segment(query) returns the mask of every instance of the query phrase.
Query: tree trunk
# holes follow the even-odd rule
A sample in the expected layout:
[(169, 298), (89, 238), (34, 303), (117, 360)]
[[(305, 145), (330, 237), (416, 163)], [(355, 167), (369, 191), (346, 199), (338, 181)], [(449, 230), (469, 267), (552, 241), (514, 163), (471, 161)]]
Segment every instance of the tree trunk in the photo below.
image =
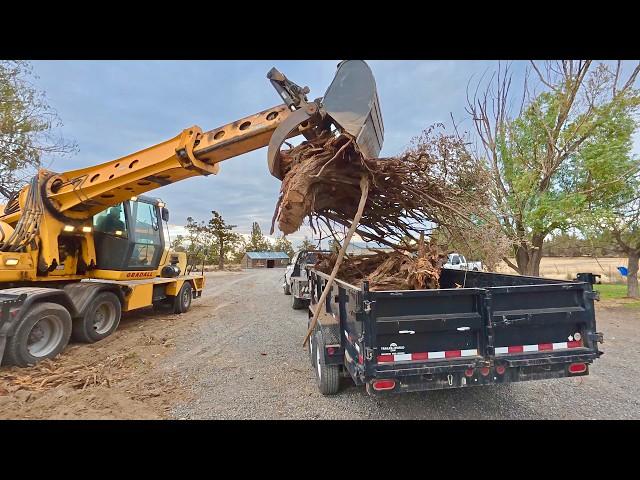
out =
[(545, 236), (541, 234), (534, 234), (532, 240), (532, 246), (530, 247), (525, 243), (520, 244), (516, 249), (515, 255), (519, 274), (530, 276), (539, 276), (541, 259), (542, 257), (542, 247)]
[(221, 270), (224, 268), (224, 244), (222, 240), (220, 240), (219, 259), (218, 265), (218, 269)]
[(638, 298), (640, 297), (638, 286), (638, 275), (639, 265), (640, 251), (636, 249), (637, 250), (631, 250), (628, 255), (628, 266), (627, 289), (627, 297)]

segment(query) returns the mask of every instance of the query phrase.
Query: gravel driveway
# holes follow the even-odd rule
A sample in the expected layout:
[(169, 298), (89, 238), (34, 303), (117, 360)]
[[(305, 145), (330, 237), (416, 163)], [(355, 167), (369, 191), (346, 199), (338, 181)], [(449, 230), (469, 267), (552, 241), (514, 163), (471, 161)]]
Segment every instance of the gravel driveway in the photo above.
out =
[(640, 418), (640, 335), (640, 311), (628, 308), (598, 308), (598, 328), (605, 333), (604, 355), (593, 365), (589, 377), (537, 381), (495, 386), (393, 395), (382, 398), (370, 398), (362, 387), (355, 387), (349, 379), (344, 379), (340, 394), (326, 398), (318, 392), (306, 351), (300, 346), (306, 330), (307, 315), (304, 310), (293, 310), (290, 305), (292, 297), (283, 295), (281, 285), (282, 269), (264, 269), (209, 278), (203, 298), (193, 304), (192, 313), (203, 317), (188, 335), (181, 335), (175, 354), (166, 359), (163, 368), (177, 375), (191, 400), (174, 408), (171, 413), (175, 418), (188, 419), (549, 419), (607, 419)]

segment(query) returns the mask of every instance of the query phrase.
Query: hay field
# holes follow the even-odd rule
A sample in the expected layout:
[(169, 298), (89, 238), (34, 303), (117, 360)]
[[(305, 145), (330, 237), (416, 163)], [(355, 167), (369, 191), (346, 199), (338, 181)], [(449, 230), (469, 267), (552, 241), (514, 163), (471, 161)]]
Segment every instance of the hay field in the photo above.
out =
[[(627, 258), (621, 257), (599, 258), (595, 259), (591, 257), (543, 257), (541, 261), (540, 273), (542, 277), (566, 280), (575, 278), (576, 274), (580, 272), (589, 272), (601, 275), (601, 281), (604, 283), (625, 283), (625, 278), (621, 276), (617, 269), (618, 266), (627, 266)], [(516, 273), (502, 261), (497, 270), (502, 273)], [(510, 260), (515, 263), (514, 258)]]

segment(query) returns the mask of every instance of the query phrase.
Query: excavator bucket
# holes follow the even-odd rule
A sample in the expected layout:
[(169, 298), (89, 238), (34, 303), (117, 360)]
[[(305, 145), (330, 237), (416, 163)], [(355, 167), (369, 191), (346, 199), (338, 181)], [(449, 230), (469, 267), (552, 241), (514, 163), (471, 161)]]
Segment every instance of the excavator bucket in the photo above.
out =
[(384, 129), (375, 81), (371, 70), (365, 62), (358, 59), (340, 62), (333, 80), (323, 97), (312, 102), (307, 101), (306, 95), (310, 90), (306, 87), (302, 88), (289, 80), (274, 68), (267, 75), (278, 92), (285, 102), (294, 112), (280, 124), (272, 136), (268, 150), (268, 164), (271, 174), (282, 180), (282, 173), (280, 169), (279, 155), (282, 145), (287, 138), (302, 134), (309, 140), (334, 124), (338, 131), (351, 135), (354, 139), (361, 153), (366, 157), (373, 158), (378, 156), (382, 148), (384, 137)]
[(355, 60), (341, 62), (334, 78), (323, 98), (322, 104), (327, 114), (341, 130), (353, 136), (362, 154), (366, 157), (373, 158), (378, 156), (382, 148), (384, 136), (384, 129), (374, 76), (365, 61)]

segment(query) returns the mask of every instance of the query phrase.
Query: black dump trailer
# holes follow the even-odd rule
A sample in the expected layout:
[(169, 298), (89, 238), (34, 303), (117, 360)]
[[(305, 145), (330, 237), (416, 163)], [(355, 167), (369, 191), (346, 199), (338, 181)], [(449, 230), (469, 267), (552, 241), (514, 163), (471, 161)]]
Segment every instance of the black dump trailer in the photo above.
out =
[(309, 353), (321, 392), (326, 395), (337, 394), (340, 376), (351, 377), (356, 385), (365, 385), (369, 394), (408, 392), (588, 375), (590, 364), (603, 353), (598, 348), (604, 337), (596, 331), (594, 304), (598, 293), (592, 290), (593, 274), (579, 274), (575, 281), (563, 281), (534, 277), (443, 269), (440, 277), (441, 289), (431, 290), (370, 291), (366, 282), (360, 288), (336, 279), (324, 305), (318, 306), (318, 301), (329, 276), (311, 268), (309, 321), (317, 307), (322, 309), (310, 342)]

